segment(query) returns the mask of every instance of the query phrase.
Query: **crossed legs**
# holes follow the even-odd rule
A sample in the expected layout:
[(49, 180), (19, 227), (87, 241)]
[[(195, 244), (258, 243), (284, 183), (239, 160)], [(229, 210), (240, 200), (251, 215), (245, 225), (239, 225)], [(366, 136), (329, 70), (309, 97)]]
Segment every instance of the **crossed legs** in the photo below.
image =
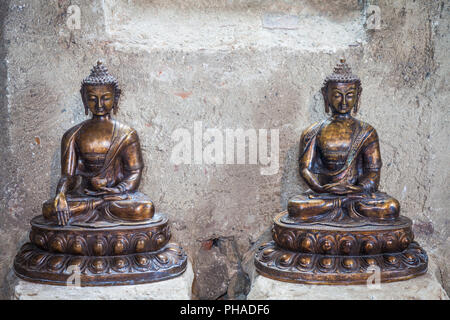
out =
[(341, 208), (351, 209), (349, 208), (351, 205), (358, 215), (377, 220), (394, 220), (399, 216), (400, 208), (399, 202), (385, 193), (377, 192), (370, 195), (357, 194), (353, 195), (353, 199), (343, 196), (328, 194), (305, 193), (291, 198), (288, 203), (288, 213), (291, 218), (304, 222), (312, 222), (326, 219), (330, 216), (337, 210)]

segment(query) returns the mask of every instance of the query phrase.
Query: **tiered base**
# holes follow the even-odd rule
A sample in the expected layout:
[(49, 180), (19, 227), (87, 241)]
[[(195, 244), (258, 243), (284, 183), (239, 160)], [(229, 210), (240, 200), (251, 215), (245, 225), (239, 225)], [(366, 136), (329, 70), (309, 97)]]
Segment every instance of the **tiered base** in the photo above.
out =
[(14, 268), (16, 275), (25, 280), (33, 282), (58, 285), (70, 285), (78, 282), (82, 286), (98, 286), (127, 285), (154, 282), (177, 277), (185, 271), (187, 264), (187, 256), (181, 247), (173, 243), (168, 243), (170, 235), (166, 216), (158, 214), (150, 223), (127, 226), (99, 227), (90, 229), (85, 227), (48, 225), (41, 217), (34, 218), (32, 222), (31, 242), (26, 244), (21, 248), (14, 261)]
[(364, 223), (345, 228), (339, 224), (331, 223), (310, 224), (290, 223), (285, 211), (275, 218), (273, 230), (273, 241), (262, 245), (257, 252), (255, 259), (255, 266), (259, 273), (267, 277), (277, 280), (292, 282), (318, 284), (366, 284), (369, 278), (375, 281), (386, 282), (405, 280), (426, 273), (428, 262), (427, 254), (413, 239), (411, 228), (412, 223), (410, 219), (403, 217), (394, 223), (388, 224), (378, 224)]
[(261, 246), (256, 256), (255, 264), (258, 271), (261, 275), (277, 280), (292, 282), (316, 284), (366, 284), (370, 276), (375, 283), (377, 270), (379, 270), (380, 282), (389, 282), (409, 279), (422, 274), (426, 273), (428, 260), (425, 251), (415, 242), (409, 245), (407, 249), (400, 253), (386, 254), (363, 256), (329, 256), (313, 254), (298, 253), (278, 248), (276, 244), (272, 241)]

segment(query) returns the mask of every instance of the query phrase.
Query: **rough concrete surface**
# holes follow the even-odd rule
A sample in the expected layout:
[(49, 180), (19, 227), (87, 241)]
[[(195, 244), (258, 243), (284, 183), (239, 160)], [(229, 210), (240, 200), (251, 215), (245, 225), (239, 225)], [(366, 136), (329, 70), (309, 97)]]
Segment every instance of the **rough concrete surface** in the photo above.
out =
[(99, 287), (90, 287), (62, 286), (46, 285), (28, 282), (20, 279), (13, 289), (13, 299), (16, 300), (191, 300), (191, 288), (193, 277), (192, 265), (189, 262), (186, 271), (178, 277), (164, 281), (145, 284), (133, 285)]
[[(0, 282), (3, 297), (7, 297), (15, 280), (10, 271), (14, 255), (27, 239), (30, 219), (40, 213), (41, 202), (54, 196), (59, 174), (60, 140), (65, 131), (86, 118), (79, 93), (80, 83), (98, 58), (103, 58), (111, 73), (118, 77), (123, 91), (117, 118), (136, 129), (141, 139), (146, 166), (140, 189), (154, 200), (158, 210), (169, 214), (174, 241), (181, 243), (194, 261), (202, 239), (233, 236), (242, 257), (270, 225), (275, 214), (284, 209), (290, 197), (307, 189), (298, 174), (297, 161), (300, 134), (310, 124), (325, 117), (320, 88), (323, 80), (343, 55), (362, 80), (363, 90), (359, 118), (375, 126), (380, 137), (383, 162), (381, 189), (400, 200), (402, 213), (414, 220), (416, 239), (435, 256), (444, 287), (448, 290), (450, 281), (446, 263), (449, 259), (448, 176), (449, 151), (448, 109), (449, 89), (449, 2), (424, 0), (370, 1), (380, 7), (381, 30), (369, 30), (365, 23), (369, 1), (337, 0), (332, 3), (316, 0), (288, 1), (241, 0), (237, 1), (61, 0), (9, 0), (0, 2), (0, 138), (1, 156), (0, 179)], [(203, 128), (232, 129), (279, 129), (279, 171), (272, 175), (260, 175), (260, 165), (172, 164), (169, 158), (176, 142), (170, 138), (175, 129), (186, 128), (192, 135), (195, 121), (201, 121)], [(71, 30), (66, 25), (68, 5), (78, 5), (81, 11), (81, 30)], [(264, 22), (268, 14), (281, 14), (281, 21)], [(283, 17), (298, 17), (298, 26), (291, 20), (283, 22)]]

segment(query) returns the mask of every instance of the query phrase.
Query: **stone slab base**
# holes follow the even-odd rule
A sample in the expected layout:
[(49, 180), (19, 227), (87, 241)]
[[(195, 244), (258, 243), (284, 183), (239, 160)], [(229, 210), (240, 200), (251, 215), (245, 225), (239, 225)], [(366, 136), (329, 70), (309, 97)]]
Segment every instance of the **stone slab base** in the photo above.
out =
[(379, 283), (379, 289), (365, 285), (312, 285), (282, 282), (257, 275), (252, 284), (251, 290), (247, 297), (248, 300), (333, 300), (337, 299), (344, 300), (446, 300), (450, 299), (434, 274), (435, 267), (430, 260), (429, 270), (426, 274), (409, 280), (389, 283)]
[(167, 280), (145, 284), (116, 286), (80, 287), (71, 287), (39, 284), (25, 281), (20, 278), (14, 289), (13, 299), (16, 300), (191, 300), (191, 291), (193, 279), (193, 272), (191, 264), (188, 263), (186, 270), (181, 276)]

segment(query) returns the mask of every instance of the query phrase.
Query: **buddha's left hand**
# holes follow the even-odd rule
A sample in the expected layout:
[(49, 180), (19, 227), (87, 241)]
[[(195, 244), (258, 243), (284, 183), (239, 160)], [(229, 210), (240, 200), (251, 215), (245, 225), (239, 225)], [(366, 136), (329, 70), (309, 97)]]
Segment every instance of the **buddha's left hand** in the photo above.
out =
[(120, 189), (119, 188), (111, 187), (112, 188), (104, 187), (99, 188), (102, 189), (100, 190), (107, 192), (104, 194), (118, 194), (122, 193)]
[(120, 194), (123, 192), (117, 188), (113, 187), (109, 188), (110, 187), (100, 187), (99, 190), (101, 191), (91, 191), (87, 189), (85, 189), (85, 191), (88, 195), (93, 196), (99, 196), (116, 194)]
[(328, 184), (323, 186), (324, 190), (328, 192), (340, 195), (350, 194), (355, 193), (359, 193), (363, 191), (361, 187), (353, 185), (346, 183), (334, 183), (332, 184)]

